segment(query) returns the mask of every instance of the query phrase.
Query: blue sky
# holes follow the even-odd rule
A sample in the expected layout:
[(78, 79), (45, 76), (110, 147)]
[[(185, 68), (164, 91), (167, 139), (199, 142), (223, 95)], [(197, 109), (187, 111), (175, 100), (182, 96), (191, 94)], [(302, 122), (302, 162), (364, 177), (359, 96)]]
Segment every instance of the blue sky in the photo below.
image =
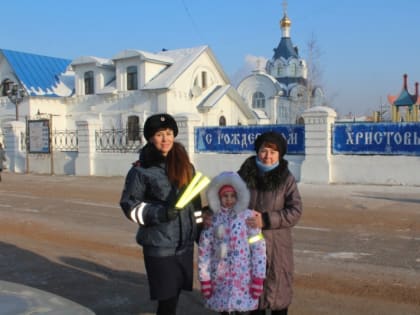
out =
[[(87, 55), (110, 58), (124, 49), (135, 49), (156, 52), (163, 48), (172, 49), (209, 45), (229, 77), (235, 83), (239, 74), (247, 68), (246, 60), (256, 57), (271, 59), (281, 37), (279, 22), (283, 14), (282, 0), (128, 0), (116, 2), (101, 0), (78, 0), (68, 1), (46, 0), (15, 0), (2, 3), (2, 18), (3, 32), (0, 48), (9, 49), (71, 59)], [(380, 108), (381, 102), (387, 106), (387, 95), (397, 95), (401, 91), (403, 74), (407, 72), (410, 93), (414, 93), (414, 83), (420, 80), (420, 34), (418, 24), (420, 0), (341, 0), (289, 0), (287, 8), (288, 15), (292, 22), (291, 35), (293, 43), (298, 46), (301, 57), (307, 58), (307, 43), (314, 37), (321, 53), (318, 66), (322, 69), (322, 83), (330, 104), (341, 114), (353, 113), (368, 114)]]

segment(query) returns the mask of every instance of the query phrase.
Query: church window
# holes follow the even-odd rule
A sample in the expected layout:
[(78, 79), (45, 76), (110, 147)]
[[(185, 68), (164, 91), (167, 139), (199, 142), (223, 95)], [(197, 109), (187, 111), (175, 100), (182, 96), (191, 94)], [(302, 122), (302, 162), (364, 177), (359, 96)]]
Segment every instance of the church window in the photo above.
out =
[(277, 67), (277, 76), (280, 76), (282, 74), (283, 68), (282, 64), (278, 64)]
[(127, 90), (137, 90), (138, 86), (138, 83), (137, 66), (130, 66), (128, 67), (127, 68)]
[(84, 73), (84, 81), (85, 95), (95, 94), (94, 93), (94, 75), (93, 71), (88, 71)]
[(255, 92), (252, 97), (252, 108), (265, 108), (265, 97), (263, 93), (258, 91), (259, 92)]
[(219, 126), (226, 126), (226, 120), (225, 116), (221, 116), (219, 119)]
[(128, 117), (127, 126), (127, 136), (128, 140), (134, 141), (139, 140), (140, 136), (139, 117), (135, 115)]
[(293, 62), (290, 66), (291, 70), (291, 75), (295, 77), (297, 76), (297, 65), (294, 63)]
[(208, 85), (207, 78), (207, 72), (204, 71), (202, 72), (201, 73), (202, 89), (204, 90), (206, 89)]

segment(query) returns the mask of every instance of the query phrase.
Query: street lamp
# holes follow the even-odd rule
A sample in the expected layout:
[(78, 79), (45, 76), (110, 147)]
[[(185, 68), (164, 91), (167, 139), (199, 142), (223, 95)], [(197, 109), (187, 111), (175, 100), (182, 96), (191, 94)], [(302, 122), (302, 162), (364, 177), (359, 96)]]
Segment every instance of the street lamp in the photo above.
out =
[(20, 120), (19, 119), (19, 112), (18, 108), (19, 104), (23, 101), (25, 94), (25, 92), (23, 88), (19, 87), (20, 86), (16, 83), (13, 83), (9, 88), (7, 91), (7, 95), (10, 101), (15, 105), (16, 115), (16, 121)]

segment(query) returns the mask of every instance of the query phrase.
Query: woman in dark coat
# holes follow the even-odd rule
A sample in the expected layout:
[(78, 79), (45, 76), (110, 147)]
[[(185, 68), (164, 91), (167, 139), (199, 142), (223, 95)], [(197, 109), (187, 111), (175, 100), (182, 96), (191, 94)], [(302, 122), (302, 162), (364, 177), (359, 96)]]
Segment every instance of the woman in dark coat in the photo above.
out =
[(248, 226), (261, 228), (266, 241), (267, 255), (267, 274), (264, 283), (264, 291), (259, 300), (259, 309), (251, 312), (252, 315), (264, 315), (266, 309), (270, 309), (272, 315), (286, 315), (292, 300), (292, 287), (294, 266), (293, 261), (293, 252), (291, 228), (297, 224), (302, 214), (302, 204), (296, 181), (288, 168), (288, 162), (282, 158), (287, 153), (287, 142), (281, 134), (272, 131), (261, 134), (256, 140), (255, 145), (256, 155), (245, 160), (238, 173), (243, 178), (251, 192), (250, 209), (254, 209), (254, 216), (247, 221)]
[(200, 207), (199, 198), (188, 204), (181, 210), (175, 209), (175, 204), (182, 190), (192, 179), (194, 170), (184, 147), (174, 140), (178, 132), (178, 127), (173, 117), (167, 114), (157, 114), (149, 117), (146, 121), (144, 127), (144, 135), (148, 142), (141, 150), (139, 161), (131, 168), (126, 177), (125, 183), (120, 202), (121, 207), (127, 218), (139, 224), (136, 240), (142, 246), (151, 299), (158, 300), (157, 315), (175, 315), (178, 301), (181, 290), (192, 291), (193, 281), (193, 255), (194, 243), (197, 238), (197, 227), (194, 215), (195, 209)]

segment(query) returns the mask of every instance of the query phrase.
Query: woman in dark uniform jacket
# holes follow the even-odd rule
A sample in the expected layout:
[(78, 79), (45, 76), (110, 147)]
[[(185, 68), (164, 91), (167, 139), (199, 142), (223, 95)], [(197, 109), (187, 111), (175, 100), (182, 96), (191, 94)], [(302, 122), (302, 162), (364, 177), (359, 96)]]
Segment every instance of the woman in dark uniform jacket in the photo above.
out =
[(146, 121), (144, 127), (144, 135), (148, 142), (141, 150), (139, 161), (131, 168), (126, 177), (125, 183), (120, 202), (121, 208), (129, 219), (139, 224), (136, 240), (142, 246), (151, 299), (158, 300), (157, 315), (175, 315), (179, 297), (181, 290), (192, 291), (193, 281), (193, 247), (198, 234), (194, 213), (195, 209), (200, 207), (198, 199), (179, 210), (174, 208), (176, 202), (183, 189), (192, 179), (194, 170), (185, 148), (174, 140), (178, 132), (178, 127), (173, 117), (167, 114), (157, 114), (149, 117)]

